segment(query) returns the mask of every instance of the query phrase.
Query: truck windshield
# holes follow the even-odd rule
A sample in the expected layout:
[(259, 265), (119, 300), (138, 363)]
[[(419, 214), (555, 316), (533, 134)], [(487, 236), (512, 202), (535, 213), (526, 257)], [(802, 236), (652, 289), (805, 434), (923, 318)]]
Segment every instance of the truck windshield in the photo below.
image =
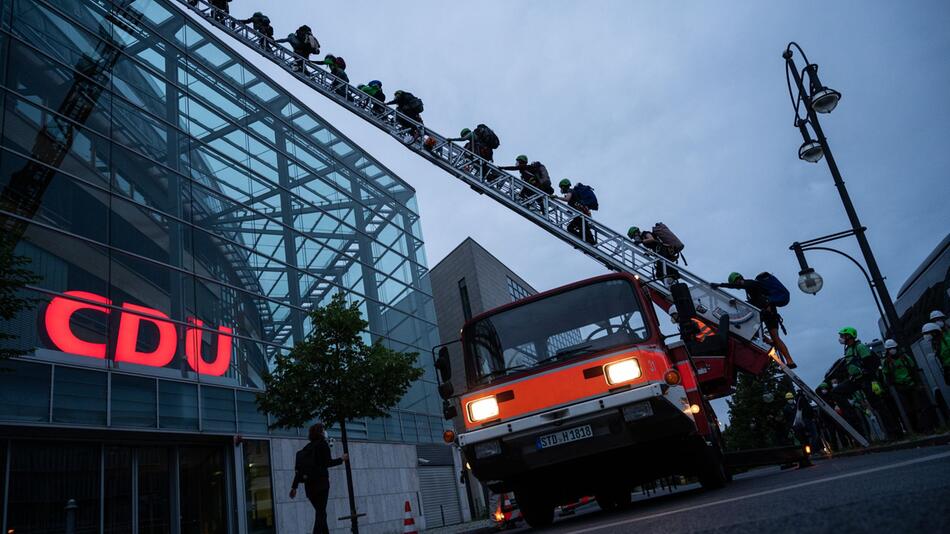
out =
[(634, 288), (627, 280), (607, 280), (567, 291), (483, 318), (466, 329), (465, 340), (468, 355), (473, 359), (474, 376), (469, 377), (470, 385), (481, 384), (514, 371), (533, 367), (550, 362), (562, 361), (618, 346), (634, 344), (646, 340), (649, 334)]

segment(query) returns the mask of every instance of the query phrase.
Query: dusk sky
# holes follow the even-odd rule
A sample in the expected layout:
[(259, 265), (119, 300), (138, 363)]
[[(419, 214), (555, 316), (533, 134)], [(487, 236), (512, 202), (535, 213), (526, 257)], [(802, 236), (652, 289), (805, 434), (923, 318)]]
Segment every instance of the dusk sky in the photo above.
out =
[[(381, 79), (387, 95), (404, 88), (425, 100), (424, 123), (447, 136), (482, 122), (492, 127), (502, 140), (495, 161), (508, 165), (521, 152), (545, 164), (555, 182), (565, 177), (594, 186), (601, 204), (595, 218), (618, 230), (664, 221), (683, 239), (690, 270), (711, 281), (723, 281), (733, 269), (751, 276), (767, 269), (792, 289), (792, 303), (782, 310), (789, 333), (787, 343), (803, 377), (813, 386), (841, 352), (836, 331), (853, 325), (866, 342), (878, 337), (876, 311), (867, 285), (857, 268), (842, 258), (823, 252), (809, 253), (810, 264), (825, 277), (825, 288), (815, 297), (797, 290), (798, 265), (789, 244), (850, 228), (825, 161), (810, 165), (796, 158), (802, 139), (795, 128), (781, 54), (789, 40), (797, 41), (820, 68), (821, 81), (844, 94), (839, 107), (821, 120), (892, 295), (950, 229), (950, 98), (950, 2), (751, 2), (509, 1), (315, 2), (311, 0), (233, 1), (231, 11), (241, 17), (263, 9), (282, 38), (302, 23), (310, 24), (326, 52), (345, 57), (353, 84)], [(469, 235), (541, 291), (605, 272), (603, 267), (403, 148), (399, 143), (306, 87), (249, 51), (247, 56), (417, 190), (430, 267)], [(832, 245), (859, 256), (853, 239)]]

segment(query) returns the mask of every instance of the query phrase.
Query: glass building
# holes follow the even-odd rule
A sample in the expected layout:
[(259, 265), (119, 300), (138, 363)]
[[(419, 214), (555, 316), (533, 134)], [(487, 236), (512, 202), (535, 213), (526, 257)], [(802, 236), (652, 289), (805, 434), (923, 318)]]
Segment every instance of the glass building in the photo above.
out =
[[(270, 357), (287, 350), (309, 330), (307, 311), (342, 291), (361, 308), (370, 325), (365, 337), (399, 350), (418, 352), (426, 372), (388, 419), (354, 422), (349, 434), (357, 439), (414, 443), (440, 442), (443, 424), (429, 352), (437, 337), (414, 190), (166, 0), (0, 0), (0, 227), (37, 278), (23, 293), (36, 301), (32, 309), (0, 324), (0, 331), (17, 337), (4, 346), (28, 351), (0, 367), (0, 509), (3, 532), (63, 532), (65, 502), (76, 500), (78, 532), (275, 532), (269, 445), (276, 436), (301, 436), (301, 430), (268, 430), (268, 419), (254, 405)], [(236, 434), (245, 440), (240, 450), (232, 445)]]

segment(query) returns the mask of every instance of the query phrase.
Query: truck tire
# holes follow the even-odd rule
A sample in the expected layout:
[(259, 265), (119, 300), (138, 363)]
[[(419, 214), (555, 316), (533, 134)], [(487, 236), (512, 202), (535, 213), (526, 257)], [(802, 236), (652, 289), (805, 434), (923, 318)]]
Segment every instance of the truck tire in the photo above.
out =
[(711, 446), (706, 444), (704, 441), (700, 441), (697, 457), (698, 461), (697, 470), (698, 479), (702, 487), (707, 490), (719, 489), (724, 487), (728, 482), (730, 478), (725, 465), (724, 457), (720, 448), (715, 445)]
[(604, 492), (599, 492), (595, 494), (595, 499), (598, 505), (603, 511), (608, 512), (624, 509), (630, 506), (631, 502), (630, 494), (630, 490), (624, 489), (612, 489)]
[(554, 519), (554, 513), (555, 505), (547, 498), (532, 493), (526, 494), (516, 491), (515, 493), (519, 508), (526, 523), (533, 528), (539, 528), (551, 525)]

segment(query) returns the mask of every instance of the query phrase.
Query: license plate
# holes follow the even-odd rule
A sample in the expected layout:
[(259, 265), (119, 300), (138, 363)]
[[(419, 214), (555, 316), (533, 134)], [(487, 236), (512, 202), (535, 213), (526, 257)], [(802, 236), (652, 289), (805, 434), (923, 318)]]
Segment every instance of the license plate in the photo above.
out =
[(594, 436), (590, 425), (585, 425), (537, 437), (536, 446), (538, 450), (554, 446), (589, 438)]

